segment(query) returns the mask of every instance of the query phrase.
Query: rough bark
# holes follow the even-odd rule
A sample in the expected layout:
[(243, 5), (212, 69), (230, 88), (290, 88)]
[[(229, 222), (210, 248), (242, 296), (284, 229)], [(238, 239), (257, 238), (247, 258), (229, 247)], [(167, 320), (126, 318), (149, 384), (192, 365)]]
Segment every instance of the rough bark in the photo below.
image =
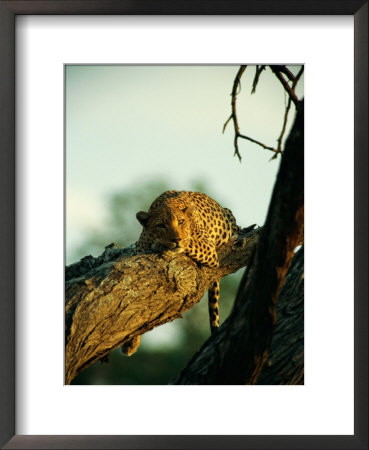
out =
[(277, 384), (304, 384), (304, 248), (302, 247), (294, 256), (286, 281), (281, 290), (277, 305), (277, 324), (274, 331), (268, 359), (261, 372), (257, 380), (256, 384), (264, 385)]
[(111, 351), (127, 342), (131, 339), (167, 322), (179, 317), (201, 299), (204, 293), (214, 281), (247, 265), (258, 240), (261, 228), (254, 230), (252, 226), (241, 231), (239, 235), (221, 248), (218, 253), (221, 265), (215, 269), (199, 266), (191, 259), (183, 254), (173, 254), (169, 252), (134, 255), (133, 248), (121, 249), (113, 245), (108, 246), (105, 251), (99, 258), (85, 257), (78, 263), (66, 268), (65, 339), (66, 346), (65, 355), (65, 381), (68, 385), (78, 373), (92, 363), (108, 355)]
[[(277, 324), (274, 331), (268, 359), (256, 381), (257, 385), (274, 385), (303, 384), (304, 380), (304, 248), (302, 247), (294, 257), (284, 285), (281, 290), (277, 305)], [(221, 326), (217, 335), (212, 337), (202, 346), (179, 376), (174, 379), (170, 384), (205, 384), (208, 375), (207, 370), (208, 366), (213, 364), (218, 351), (227, 335), (227, 329), (229, 325), (229, 318)]]
[(304, 219), (304, 106), (303, 101), (298, 104), (296, 117), (286, 144), (265, 224), (260, 234), (259, 241), (239, 289), (231, 315), (221, 328), (219, 333), (206, 342), (202, 348), (174, 382), (176, 384), (255, 384), (268, 357), (274, 329), (277, 319), (277, 300), (291, 263), (295, 249), (302, 239)]

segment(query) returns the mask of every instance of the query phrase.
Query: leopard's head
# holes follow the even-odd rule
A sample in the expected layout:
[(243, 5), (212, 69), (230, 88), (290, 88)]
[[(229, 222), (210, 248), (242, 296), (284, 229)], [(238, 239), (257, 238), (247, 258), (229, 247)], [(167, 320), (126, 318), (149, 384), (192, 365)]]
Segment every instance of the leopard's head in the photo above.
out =
[(144, 229), (146, 236), (152, 240), (152, 250), (170, 249), (176, 252), (183, 252), (186, 248), (188, 243), (191, 238), (191, 212), (192, 206), (188, 206), (182, 209), (167, 205), (163, 205), (148, 212), (139, 211), (136, 215), (138, 220)]

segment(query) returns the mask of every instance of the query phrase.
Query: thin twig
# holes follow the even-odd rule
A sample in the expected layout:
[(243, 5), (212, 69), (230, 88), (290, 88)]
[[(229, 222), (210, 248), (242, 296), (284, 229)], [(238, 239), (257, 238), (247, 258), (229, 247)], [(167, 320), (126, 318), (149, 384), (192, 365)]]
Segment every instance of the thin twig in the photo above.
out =
[(238, 123), (236, 113), (236, 97), (240, 91), (238, 93), (237, 90), (239, 84), (240, 86), (240, 81), (241, 77), (247, 66), (245, 65), (241, 65), (238, 71), (234, 81), (231, 95), (232, 97), (232, 112), (230, 116), (224, 124), (223, 127), (223, 134), (225, 131), (226, 127), (232, 118), (235, 122), (235, 129), (238, 130)]
[(294, 85), (293, 83), (293, 87), (294, 89), (296, 85), (304, 71), (304, 65), (302, 65), (298, 73), (295, 78)]
[(253, 82), (251, 94), (254, 94), (256, 90), (256, 89), (259, 79), (261, 73), (265, 68), (267, 66), (263, 65), (259, 66), (257, 64), (256, 69), (256, 71), (255, 76)]
[(232, 113), (230, 116), (224, 124), (223, 127), (222, 133), (224, 133), (226, 128), (226, 127), (230, 121), (233, 117)]
[(228, 118), (223, 127), (223, 134), (226, 127), (232, 118), (233, 119), (235, 135), (234, 141), (235, 153), (238, 157), (241, 162), (241, 156), (238, 149), (238, 142), (237, 142), (239, 134), (239, 128), (237, 116), (236, 111), (236, 98), (238, 94), (237, 90), (240, 84), (240, 80), (242, 75), (246, 69), (247, 65), (241, 65), (238, 71), (234, 81), (231, 95), (232, 97), (231, 106), (232, 104), (232, 112), (230, 117)]
[(242, 134), (238, 134), (238, 136), (236, 137), (242, 138), (259, 145), (260, 146), (267, 150), (277, 153), (275, 154), (282, 153), (282, 151), (281, 150), (268, 146), (252, 138)]
[(232, 103), (231, 101), (232, 109), (232, 115), (234, 124), (235, 136), (234, 143), (235, 151), (235, 155), (237, 155), (239, 159), (240, 162), (241, 160), (241, 156), (239, 152), (238, 145), (239, 128), (237, 115), (236, 110), (236, 98), (238, 94), (240, 91), (237, 92), (238, 87), (240, 83), (240, 80), (247, 66), (245, 65), (241, 65), (234, 81), (232, 92)]
[[(282, 142), (283, 138), (285, 132), (288, 119), (288, 116), (291, 105), (291, 97), (289, 97), (287, 105), (285, 110), (283, 123), (281, 132), (279, 137), (277, 141), (277, 149), (281, 151)], [(274, 155), (273, 159), (275, 157)]]
[(278, 70), (272, 65), (269, 66), (269, 67), (279, 80), (288, 94), (289, 94), (289, 96), (294, 103), (295, 107), (299, 102), (299, 100), (296, 95), (293, 89), (291, 88), (286, 80)]
[[(286, 106), (282, 128), (280, 135), (277, 141), (277, 149), (281, 151), (283, 137), (285, 132), (288, 119), (288, 115), (290, 110), (291, 104), (291, 97), (289, 96), (288, 102)], [(294, 93), (297, 84), (304, 70), (304, 66), (301, 66), (301, 67), (298, 73), (294, 78), (291, 89)], [(271, 159), (275, 159), (277, 155), (276, 153)]]

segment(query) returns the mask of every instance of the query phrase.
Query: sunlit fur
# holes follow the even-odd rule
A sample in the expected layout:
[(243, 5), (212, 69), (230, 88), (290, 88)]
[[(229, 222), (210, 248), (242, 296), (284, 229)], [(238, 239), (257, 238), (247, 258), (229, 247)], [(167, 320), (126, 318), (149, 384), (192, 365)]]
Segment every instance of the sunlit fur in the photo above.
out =
[[(136, 216), (143, 227), (142, 232), (136, 246), (136, 252), (141, 253), (147, 251), (161, 251), (184, 252), (199, 264), (214, 268), (219, 266), (217, 250), (220, 246), (228, 241), (232, 235), (238, 232), (239, 228), (230, 210), (222, 207), (214, 200), (205, 194), (199, 192), (181, 191), (166, 191), (154, 201), (147, 212), (139, 211)], [(219, 326), (219, 279), (213, 283), (209, 291), (209, 313), (211, 332), (215, 332)]]

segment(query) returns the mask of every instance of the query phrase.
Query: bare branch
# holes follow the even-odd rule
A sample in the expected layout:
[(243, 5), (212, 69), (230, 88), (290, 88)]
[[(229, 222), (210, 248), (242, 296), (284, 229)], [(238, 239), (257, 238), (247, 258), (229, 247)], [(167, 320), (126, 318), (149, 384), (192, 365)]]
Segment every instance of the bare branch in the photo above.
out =
[(222, 133), (224, 133), (226, 128), (226, 127), (230, 121), (233, 117), (232, 113), (230, 116), (224, 124), (223, 127)]
[[(302, 66), (296, 76), (285, 66), (281, 65), (270, 65), (269, 67), (279, 80), (288, 94), (289, 98), (285, 111), (281, 132), (277, 140), (277, 148), (269, 146), (247, 135), (240, 133), (236, 107), (236, 98), (239, 92), (240, 82), (241, 77), (247, 66), (244, 65), (239, 68), (234, 81), (231, 95), (232, 97), (232, 113), (224, 124), (223, 127), (223, 134), (227, 126), (232, 119), (234, 123), (234, 130), (235, 134), (234, 139), (234, 143), (235, 153), (241, 162), (241, 157), (238, 145), (238, 139), (241, 138), (256, 144), (267, 150), (271, 151), (275, 153), (271, 159), (275, 159), (278, 155), (283, 153), (282, 144), (287, 125), (289, 112), (291, 107), (291, 101), (296, 106), (300, 100), (297, 97), (295, 93), (295, 88), (304, 70), (304, 66)], [(252, 94), (255, 92), (261, 73), (265, 69), (266, 65), (257, 65), (252, 87)], [(282, 74), (286, 75), (289, 80), (292, 81), (292, 88), (288, 83)]]
[(236, 154), (241, 162), (241, 156), (239, 152), (238, 145), (239, 128), (237, 115), (236, 110), (236, 98), (239, 92), (240, 91), (237, 92), (238, 88), (240, 84), (240, 80), (247, 66), (245, 65), (241, 65), (239, 69), (235, 78), (231, 95), (232, 97), (231, 106), (232, 104), (232, 114), (231, 116), (233, 120), (235, 133), (234, 145), (235, 149), (235, 156)]
[(242, 138), (259, 145), (260, 146), (267, 150), (269, 150), (276, 153), (276, 154), (281, 153), (282, 153), (282, 151), (266, 145), (248, 136), (241, 134), (239, 134), (238, 137)]
[[(290, 110), (291, 104), (291, 98), (289, 97), (286, 108), (285, 110), (283, 123), (281, 132), (279, 137), (277, 141), (277, 148), (280, 152), (281, 150), (283, 137), (285, 132), (288, 119), (288, 115)], [(273, 156), (273, 157), (274, 158), (276, 155)]]
[(304, 65), (302, 65), (298, 73), (295, 78), (295, 80), (293, 84), (293, 89), (295, 89), (295, 87), (297, 84), (300, 78), (304, 71)]
[[(260, 146), (267, 150), (275, 152), (276, 154), (281, 153), (281, 151), (272, 147), (266, 145), (246, 135), (240, 133), (237, 114), (236, 105), (236, 98), (239, 92), (240, 81), (241, 77), (245, 70), (247, 66), (245, 65), (241, 65), (237, 73), (234, 81), (231, 95), (232, 97), (231, 106), (232, 104), (232, 113), (223, 126), (223, 134), (226, 128), (226, 127), (232, 119), (234, 124), (234, 129), (235, 135), (234, 140), (235, 156), (236, 154), (241, 162), (241, 156), (239, 152), (238, 142), (238, 138), (241, 138), (247, 140)], [(261, 66), (259, 76), (264, 66)], [(254, 81), (255, 84), (255, 78)]]
[[(288, 115), (290, 110), (291, 104), (291, 97), (289, 97), (286, 107), (284, 115), (284, 118), (281, 132), (279, 137), (277, 141), (277, 146), (278, 150), (282, 151), (282, 143), (283, 137), (285, 132), (288, 119)], [(296, 77), (294, 77), (292, 85), (292, 91), (295, 92), (295, 88), (304, 70), (304, 66), (301, 66), (301, 67)], [(274, 159), (277, 155), (275, 155), (270, 159)]]
[(281, 72), (276, 69), (275, 66), (271, 65), (268, 67), (270, 67), (272, 71), (276, 76), (279, 80), (291, 99), (296, 107), (299, 102), (299, 100), (296, 95), (294, 91), (295, 90), (291, 88), (286, 80), (281, 73)]
[(255, 76), (253, 82), (251, 94), (254, 94), (256, 90), (257, 85), (260, 77), (261, 72), (265, 69), (266, 66), (264, 65), (258, 66), (257, 64), (256, 69), (256, 71)]
[(290, 81), (295, 82), (295, 77), (291, 71), (284, 65), (273, 65), (273, 67), (281, 73), (282, 73), (287, 76), (287, 77)]

